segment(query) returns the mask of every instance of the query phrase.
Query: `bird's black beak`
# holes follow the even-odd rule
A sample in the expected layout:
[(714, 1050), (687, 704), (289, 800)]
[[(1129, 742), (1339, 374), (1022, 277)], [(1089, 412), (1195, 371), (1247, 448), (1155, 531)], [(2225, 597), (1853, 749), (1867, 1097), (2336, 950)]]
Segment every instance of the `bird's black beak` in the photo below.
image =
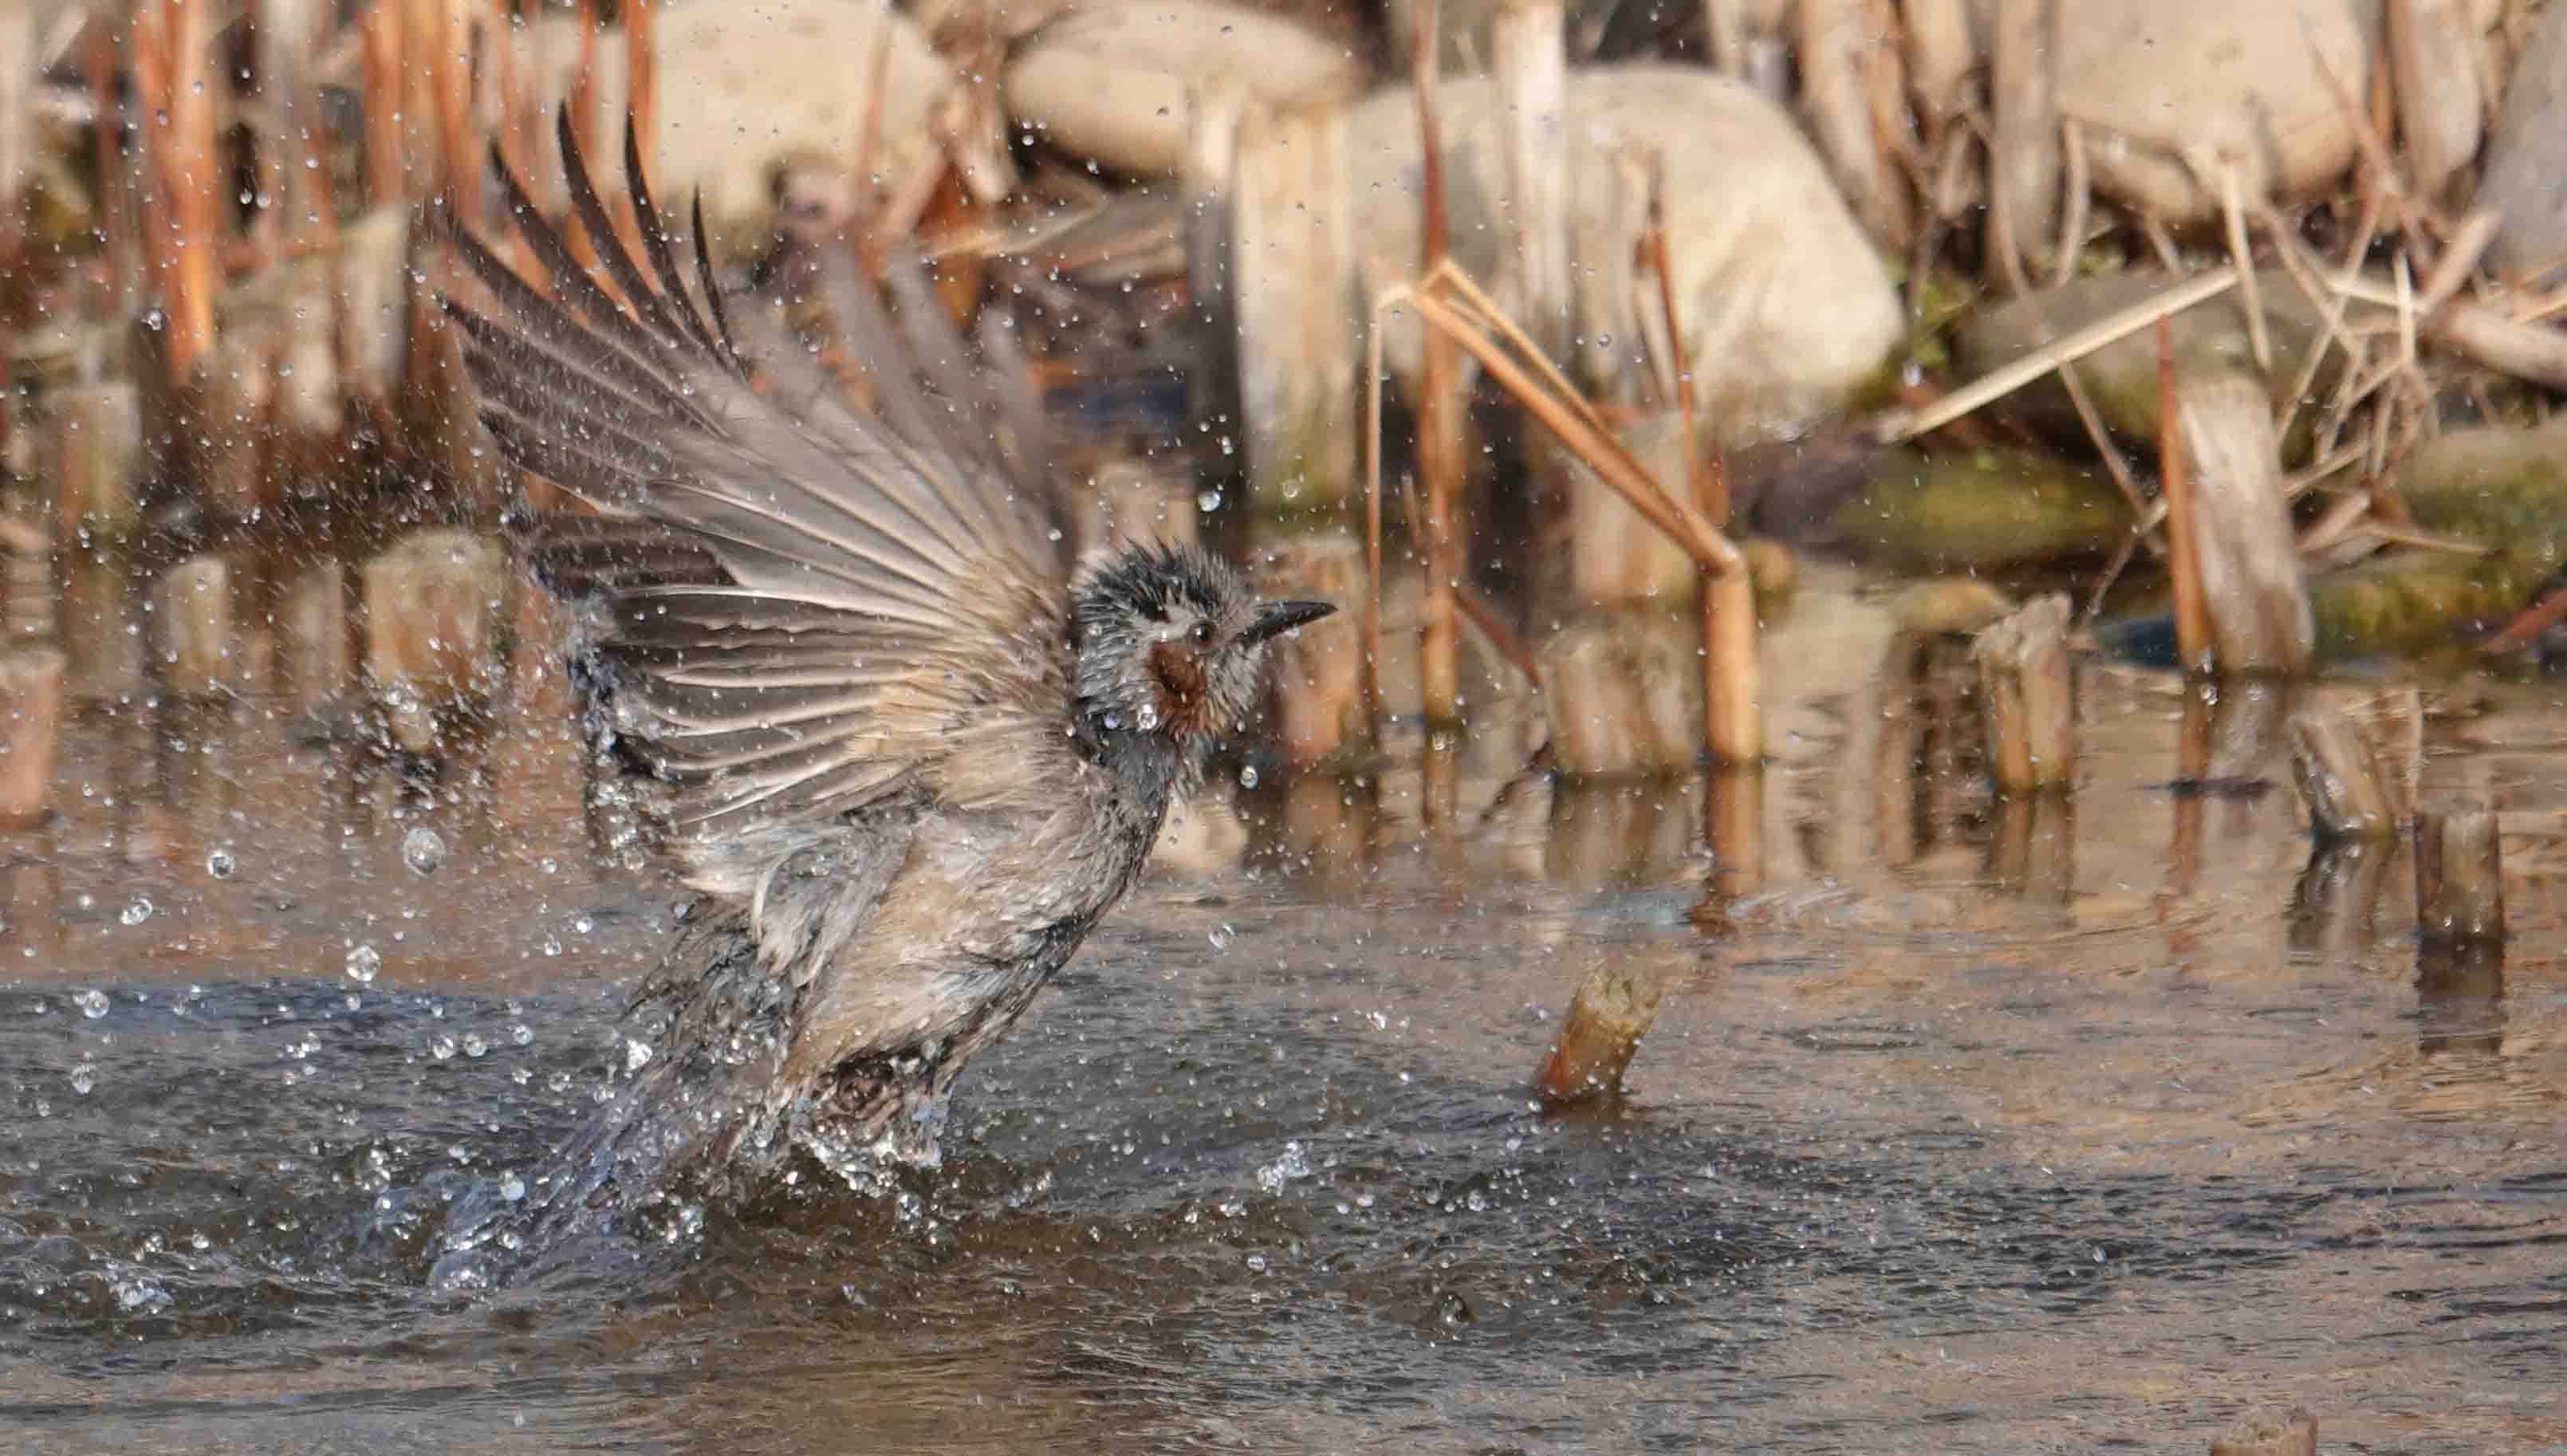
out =
[(1336, 610), (1334, 604), (1321, 601), (1280, 601), (1260, 603), (1255, 619), (1239, 638), (1243, 645), (1259, 644), (1287, 631), (1328, 616)]

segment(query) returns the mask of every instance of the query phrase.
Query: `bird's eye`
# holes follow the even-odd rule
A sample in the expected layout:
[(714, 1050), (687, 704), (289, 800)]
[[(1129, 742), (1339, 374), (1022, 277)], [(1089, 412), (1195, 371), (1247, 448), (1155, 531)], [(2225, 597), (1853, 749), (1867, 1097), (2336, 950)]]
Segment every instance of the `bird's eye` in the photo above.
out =
[(1212, 640), (1214, 633), (1211, 623), (1198, 621), (1191, 629), (1189, 635), (1194, 644), (1199, 646), (1208, 645)]

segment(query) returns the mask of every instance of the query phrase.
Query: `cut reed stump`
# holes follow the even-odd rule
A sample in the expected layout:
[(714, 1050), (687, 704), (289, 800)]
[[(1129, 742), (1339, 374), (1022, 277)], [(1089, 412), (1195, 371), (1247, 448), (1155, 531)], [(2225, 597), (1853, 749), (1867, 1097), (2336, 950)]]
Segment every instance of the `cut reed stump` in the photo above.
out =
[(70, 691), (82, 704), (113, 703), (140, 693), (143, 680), (143, 636), (137, 621), (132, 583), (124, 565), (109, 553), (74, 548), (63, 553), (58, 641), (70, 662)]
[(2287, 723), (2295, 779), (2309, 809), (2312, 831), (2322, 844), (2343, 840), (2386, 840), (2396, 837), (2400, 816), (2388, 778), (2368, 736), (2343, 714), (2320, 709), (2298, 712)]
[(2186, 475), (2179, 520), (2170, 510), (2169, 530), (2185, 532), (2187, 549), (2174, 554), (2175, 568), (2196, 573), (2198, 598), (2207, 620), (2210, 656), (2218, 675), (2296, 675), (2307, 671), (2314, 657), (2315, 630), (2293, 535), (2270, 403), (2263, 384), (2241, 372), (2186, 376), (2174, 390)]
[(2066, 787), (2074, 782), (2078, 746), (2078, 728), (2072, 663), (2066, 642), (2072, 608), (2066, 595), (2052, 593), (1980, 632), (1973, 649), (1986, 712), (1991, 769), (2001, 794), (2013, 796)]
[(0, 625), (9, 643), (52, 643), (58, 639), (60, 604), (51, 536), (40, 516), (24, 507), (39, 504), (23, 496), (19, 507), (0, 517), (0, 529), (7, 532), (5, 555), (0, 555)]
[[(1236, 500), (1246, 485), (1246, 462), (1238, 445), (1242, 405), (1238, 300), (1233, 286), (1234, 216), (1231, 200), (1236, 184), (1243, 103), (1234, 91), (1220, 88), (1190, 96), (1188, 145), (1181, 184), (1186, 203), (1184, 244), (1195, 362), (1187, 377), (1191, 437), (1202, 446), (1198, 472), (1208, 490), (1225, 501)], [(1244, 515), (1244, 510), (1219, 515), (1212, 523), (1217, 530)]]
[[(1363, 645), (1359, 622), (1342, 612), (1295, 631), (1275, 646), (1272, 703), (1277, 746), (1288, 768), (1305, 769), (1369, 746), (1371, 739), (1363, 688)], [(1363, 543), (1342, 528), (1332, 526), (1265, 540), (1256, 554), (1253, 578), (1260, 594), (1268, 599), (1354, 602), (1367, 589)]]
[(222, 557), (208, 553), (189, 558), (164, 570), (151, 591), (150, 633), (153, 665), (164, 692), (183, 701), (226, 697), (240, 687), (242, 662), (233, 642), (233, 596), (229, 565)]
[[(1415, 467), (1425, 507), (1420, 536), (1425, 578), (1418, 656), (1421, 713), (1431, 730), (1460, 727), (1465, 710), (1460, 671), (1460, 589), (1465, 568), (1458, 516), (1465, 469), (1466, 415), (1461, 344), (1445, 331), (1431, 328), (1425, 331), (1415, 400)], [(1421, 278), (1434, 278), (1449, 262), (1449, 215), (1436, 100), (1438, 75), (1437, 11), (1431, 6), (1420, 12), (1411, 56), (1421, 144)]]
[(1350, 498), (1355, 484), (1358, 390), (1352, 387), (1359, 351), (1355, 312), (1348, 305), (1356, 290), (1349, 213), (1342, 200), (1346, 138), (1343, 108), (1333, 105), (1254, 116), (1238, 131), (1228, 274), (1237, 332), (1223, 344), (1236, 353), (1250, 502), (1266, 515), (1338, 505)]
[(512, 579), (505, 553), (498, 544), (456, 529), (416, 531), (361, 568), (365, 620), (367, 677), (394, 746), (425, 755), (439, 747), (444, 724), (455, 715), (487, 712), (495, 686), (505, 677), (499, 651)]
[(1567, 120), (1566, 12), (1562, 0), (1502, 0), (1492, 20), (1493, 67), (1505, 120), (1506, 173), (1512, 194), (1508, 210), (1522, 291), (1521, 315), (1526, 334), (1548, 359), (1568, 358), (1574, 293), (1569, 245), (1571, 197)]
[(181, 406), (182, 457), (206, 511), (217, 516), (248, 520), (276, 502), (269, 496), (265, 438), (278, 383), (274, 342), (255, 330), (227, 332), (205, 358)]
[(50, 645), (24, 644), (0, 649), (0, 827), (24, 827), (40, 821), (47, 812), (60, 736), (68, 659), (62, 651)]
[(1642, 958), (1607, 955), (1578, 987), (1557, 1037), (1536, 1076), (1536, 1089), (1545, 1101), (1557, 1105), (1620, 1093), (1624, 1073), (1655, 1019), (1663, 990), (1658, 970)]
[(119, 540), (131, 534), (140, 522), (138, 473), (142, 458), (142, 409), (139, 389), (129, 382), (73, 386), (55, 392), (47, 401), (51, 415), (50, 463), (56, 489), (56, 539), (67, 547), (83, 540)]
[(348, 681), (352, 663), (346, 570), (341, 560), (331, 556), (308, 564), (287, 584), (279, 624), (278, 677), (295, 712), (310, 713), (337, 695)]
[(2210, 1442), (2210, 1456), (2317, 1456), (2317, 1421), (2306, 1409), (2294, 1408), (2286, 1413), (2263, 1412), (2247, 1417)]
[(1188, 481), (1143, 459), (1113, 458), (1100, 462), (1072, 492), (1071, 533), (1074, 552), (1081, 557), (1134, 545), (1192, 545), (1200, 543), (1198, 512)]
[(2477, 800), (2451, 800), (2418, 807), (2415, 817), (2415, 859), (2418, 926), (2425, 941), (2436, 944), (2500, 942), (2506, 934), (2498, 817), (2493, 810)]

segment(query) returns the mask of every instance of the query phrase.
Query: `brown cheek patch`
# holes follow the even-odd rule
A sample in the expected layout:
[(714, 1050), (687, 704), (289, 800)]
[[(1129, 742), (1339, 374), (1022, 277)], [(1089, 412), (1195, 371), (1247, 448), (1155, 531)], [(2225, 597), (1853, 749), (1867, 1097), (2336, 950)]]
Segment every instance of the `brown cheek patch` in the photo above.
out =
[(1174, 735), (1206, 732), (1207, 685), (1202, 666), (1191, 651), (1175, 641), (1164, 641), (1154, 644), (1148, 655), (1148, 667), (1157, 690), (1159, 717), (1164, 728)]

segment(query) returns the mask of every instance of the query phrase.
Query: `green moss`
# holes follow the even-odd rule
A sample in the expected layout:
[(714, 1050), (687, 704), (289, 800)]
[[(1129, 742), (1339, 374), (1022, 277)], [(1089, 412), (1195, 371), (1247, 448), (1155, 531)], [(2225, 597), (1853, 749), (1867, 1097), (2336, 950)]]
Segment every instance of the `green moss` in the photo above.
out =
[(2428, 652), (2451, 644), (2456, 630), (2468, 623), (2501, 619), (2519, 610), (2567, 559), (2567, 428), (2542, 430), (2475, 429), (2450, 432), (2418, 447), (2398, 469), (2398, 487), (2417, 523), (2426, 530), (2484, 544), (2495, 553), (2481, 558), (2419, 550), (2393, 552), (2311, 582), (2311, 600), (2323, 656)]
[(2316, 579), (2309, 588), (2320, 658), (2333, 659), (2388, 653), (2426, 653), (2452, 644), (2454, 631), (2464, 623), (2502, 618), (2523, 607), (2557, 562), (2546, 553), (2509, 551), (2478, 559), (2441, 552), (2402, 551), (2382, 555), (2353, 568)]
[(1839, 508), (1832, 520), (1848, 548), (1869, 560), (1906, 569), (1939, 570), (1983, 569), (2102, 554), (2117, 545), (2130, 529), (2131, 515), (2117, 488), (2101, 470), (2026, 451), (1996, 449), (1937, 455), (1895, 448), (1881, 452), (1861, 492)]

